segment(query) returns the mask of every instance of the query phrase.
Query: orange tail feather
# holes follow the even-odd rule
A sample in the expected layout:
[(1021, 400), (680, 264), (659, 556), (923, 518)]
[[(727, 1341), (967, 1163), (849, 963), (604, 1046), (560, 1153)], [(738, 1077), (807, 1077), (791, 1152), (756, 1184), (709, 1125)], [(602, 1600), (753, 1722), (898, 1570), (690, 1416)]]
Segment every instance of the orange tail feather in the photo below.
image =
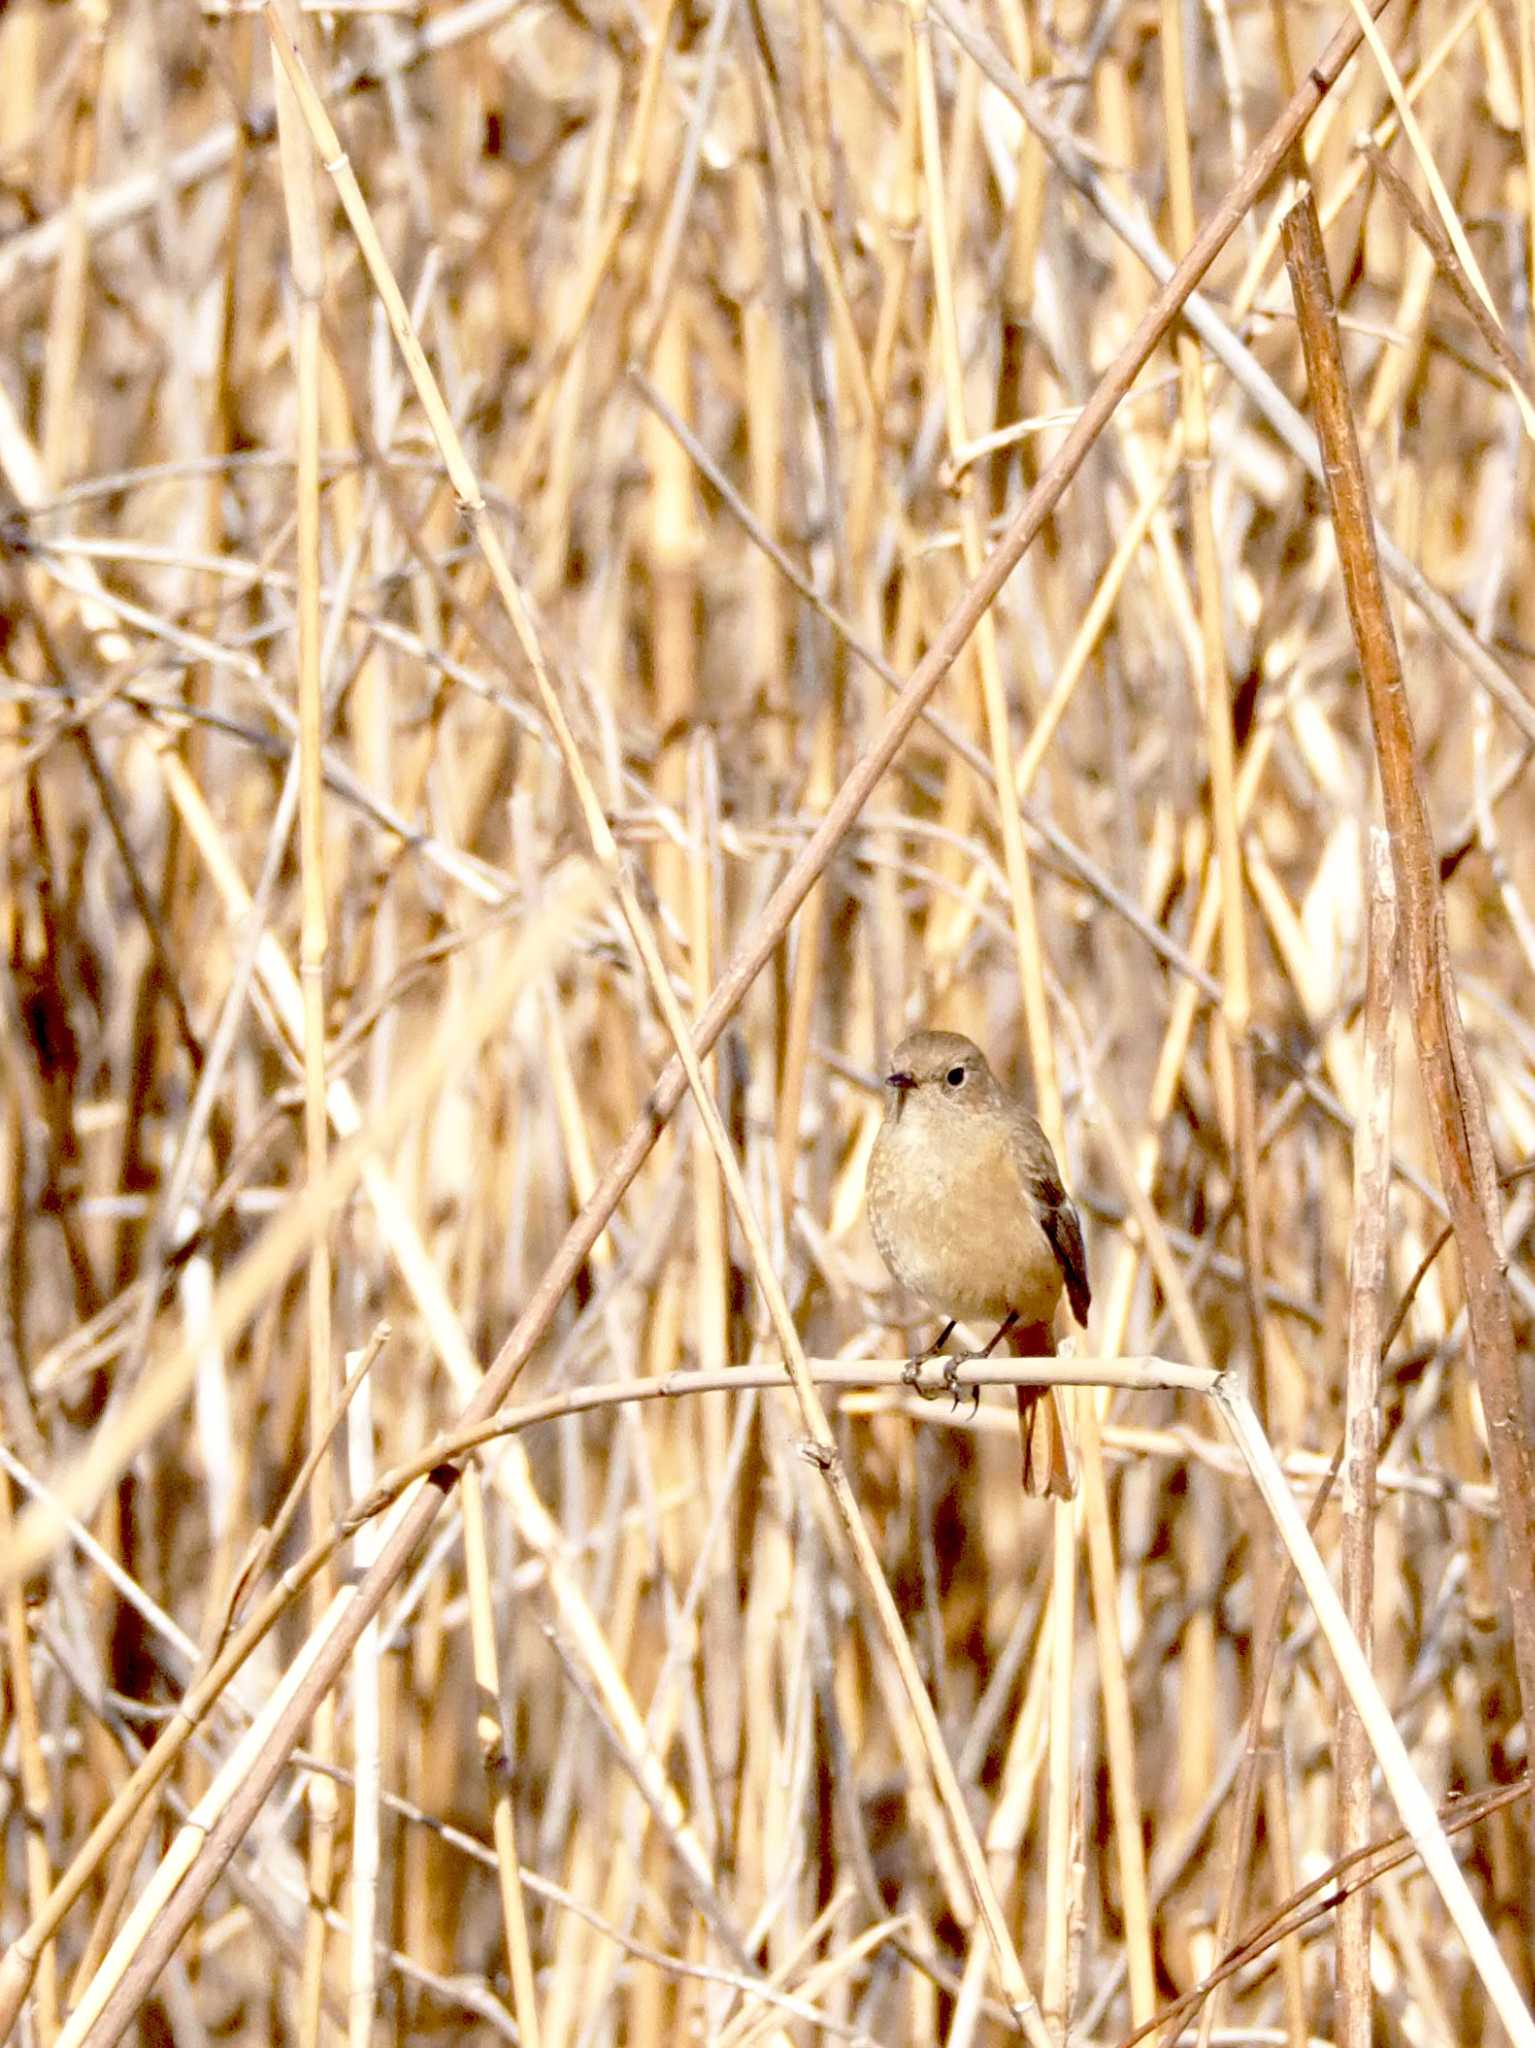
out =
[[(1033, 1498), (1073, 1499), (1077, 1489), (1075, 1462), (1054, 1388), (1020, 1387), (1016, 1390), (1020, 1429), (1024, 1493)], [(1034, 1325), (1017, 1330), (1012, 1342), (1015, 1357), (1045, 1357), (1055, 1355), (1054, 1337), (1048, 1326)]]

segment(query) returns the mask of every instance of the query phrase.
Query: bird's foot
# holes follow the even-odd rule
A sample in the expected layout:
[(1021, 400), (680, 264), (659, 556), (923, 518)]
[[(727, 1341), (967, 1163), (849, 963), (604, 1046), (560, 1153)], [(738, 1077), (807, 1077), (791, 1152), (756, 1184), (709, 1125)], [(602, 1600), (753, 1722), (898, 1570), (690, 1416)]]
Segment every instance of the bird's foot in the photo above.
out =
[(925, 1352), (908, 1359), (903, 1367), (901, 1377), (904, 1384), (909, 1387), (923, 1400), (937, 1400), (943, 1391), (943, 1385), (931, 1386), (926, 1383), (924, 1377), (924, 1367), (937, 1353), (931, 1349)]
[[(923, 1381), (923, 1366), (940, 1354), (955, 1326), (952, 1319), (928, 1347), (907, 1361), (902, 1372), (903, 1382), (914, 1390), (921, 1398), (931, 1400), (939, 1397), (944, 1387), (929, 1387)], [(949, 1375), (953, 1367), (951, 1362), (945, 1369), (944, 1386), (950, 1385)]]
[(946, 1360), (943, 1376), (943, 1389), (952, 1396), (952, 1411), (956, 1412), (967, 1395), (971, 1402), (971, 1420), (978, 1413), (980, 1390), (979, 1384), (973, 1382), (968, 1384), (962, 1383), (959, 1377), (960, 1369), (965, 1365), (974, 1361), (975, 1353), (966, 1353)]

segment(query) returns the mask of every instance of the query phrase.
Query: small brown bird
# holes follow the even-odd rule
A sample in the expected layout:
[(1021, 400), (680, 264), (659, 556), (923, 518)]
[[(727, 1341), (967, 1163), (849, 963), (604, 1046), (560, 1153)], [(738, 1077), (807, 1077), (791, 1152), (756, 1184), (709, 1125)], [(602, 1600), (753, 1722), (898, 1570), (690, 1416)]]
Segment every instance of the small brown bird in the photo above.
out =
[[(942, 1347), (958, 1319), (996, 1321), (999, 1326), (986, 1351), (1010, 1335), (1017, 1356), (1053, 1356), (1052, 1321), (1063, 1287), (1077, 1321), (1085, 1325), (1091, 1300), (1080, 1219), (1062, 1186), (1053, 1152), (1038, 1122), (995, 1077), (979, 1047), (960, 1034), (922, 1029), (896, 1047), (886, 1079), (886, 1114), (871, 1155), (867, 1184), (868, 1215), (877, 1245), (892, 1274), (949, 1322), (925, 1357)], [(1076, 1490), (1063, 1429), (1047, 1389), (1018, 1388), (1025, 1491), (1067, 1498)]]

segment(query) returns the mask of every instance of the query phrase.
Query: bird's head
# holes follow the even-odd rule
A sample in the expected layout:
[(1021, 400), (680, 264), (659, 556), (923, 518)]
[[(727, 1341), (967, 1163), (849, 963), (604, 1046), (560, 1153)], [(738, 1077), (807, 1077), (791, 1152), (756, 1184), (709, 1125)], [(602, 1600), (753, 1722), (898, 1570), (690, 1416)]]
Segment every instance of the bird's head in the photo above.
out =
[(967, 1116), (993, 1106), (1000, 1091), (983, 1053), (969, 1038), (957, 1033), (924, 1029), (907, 1037), (892, 1054), (885, 1081), (887, 1116), (896, 1121), (914, 1107), (925, 1118)]

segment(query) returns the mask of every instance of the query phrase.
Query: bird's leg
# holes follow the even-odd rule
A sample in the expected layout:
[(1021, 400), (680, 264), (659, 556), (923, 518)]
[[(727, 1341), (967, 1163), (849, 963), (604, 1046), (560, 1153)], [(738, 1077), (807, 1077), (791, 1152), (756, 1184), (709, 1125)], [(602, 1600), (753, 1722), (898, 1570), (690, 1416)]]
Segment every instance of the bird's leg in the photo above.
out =
[(965, 1363), (971, 1362), (975, 1354), (966, 1354), (961, 1357), (951, 1357), (946, 1364), (943, 1380), (945, 1389), (951, 1394), (953, 1412), (957, 1410), (964, 1395), (968, 1393), (971, 1400), (971, 1419), (978, 1413), (980, 1389), (979, 1384), (973, 1383), (967, 1387), (961, 1385), (958, 1377), (960, 1368)]
[(951, 1393), (956, 1410), (964, 1392), (969, 1391), (972, 1401), (972, 1417), (978, 1412), (980, 1387), (977, 1383), (966, 1389), (961, 1386), (957, 1377), (961, 1364), (989, 1358), (1019, 1320), (1014, 1312), (1009, 1313), (980, 1353), (967, 1353), (963, 1357), (951, 1359), (946, 1366), (943, 1385)]
[[(922, 1399), (933, 1399), (938, 1397), (940, 1389), (929, 1390), (922, 1385), (921, 1368), (927, 1361), (940, 1353), (955, 1327), (955, 1320), (950, 1320), (932, 1343), (924, 1350), (907, 1361), (902, 1374), (903, 1381), (914, 1389)], [(952, 1361), (946, 1369), (945, 1384), (949, 1384), (949, 1374), (954, 1370)]]
[(1019, 1321), (1016, 1312), (1010, 1311), (980, 1354), (980, 1358), (988, 1358), (993, 1354), (997, 1347)]

